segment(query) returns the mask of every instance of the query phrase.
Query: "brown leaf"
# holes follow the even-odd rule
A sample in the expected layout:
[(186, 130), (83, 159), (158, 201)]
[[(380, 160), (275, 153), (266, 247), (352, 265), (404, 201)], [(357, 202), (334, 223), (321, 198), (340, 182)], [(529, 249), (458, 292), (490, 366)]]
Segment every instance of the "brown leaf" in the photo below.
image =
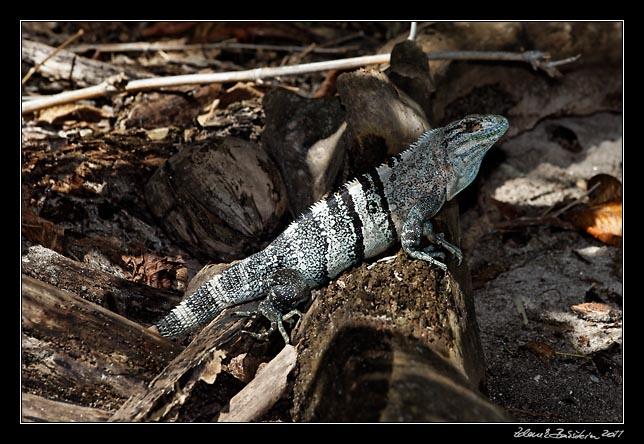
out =
[(190, 86), (174, 88), (172, 93), (146, 92), (139, 95), (125, 117), (118, 122), (118, 126), (125, 128), (142, 128), (146, 129), (163, 128), (175, 126), (179, 127), (191, 123), (198, 114), (201, 108), (214, 100), (220, 95), (221, 85), (215, 84), (198, 87)]
[(622, 314), (620, 310), (603, 303), (591, 302), (579, 304), (570, 307), (572, 311), (581, 317), (587, 320), (597, 322), (612, 322), (621, 319)]
[(44, 109), (38, 114), (37, 121), (55, 125), (62, 124), (67, 121), (73, 121), (96, 122), (112, 116), (98, 108), (89, 105), (69, 104), (65, 104)]
[(41, 217), (34, 212), (30, 206), (31, 194), (28, 188), (22, 185), (22, 208), (21, 231), (25, 238), (34, 243), (39, 244), (45, 247), (60, 253), (63, 253), (63, 243), (65, 232), (64, 228), (56, 224)]
[(587, 189), (592, 189), (597, 183), (597, 187), (589, 195), (590, 203), (596, 205), (611, 202), (621, 202), (622, 198), (622, 184), (616, 177), (606, 174), (598, 174), (589, 179), (587, 185)]
[(219, 98), (218, 108), (222, 109), (225, 108), (232, 103), (255, 98), (260, 98), (264, 96), (264, 93), (255, 88), (254, 84), (250, 82), (239, 82), (224, 92)]
[(546, 363), (550, 363), (555, 356), (555, 352), (552, 346), (546, 343), (538, 341), (531, 341), (526, 343), (523, 347), (529, 350), (541, 360)]
[(197, 25), (197, 22), (156, 22), (142, 31), (142, 36), (147, 37), (177, 36), (185, 34)]
[(175, 288), (177, 281), (184, 282), (187, 276), (186, 268), (183, 260), (180, 256), (174, 257), (162, 256), (150, 253), (144, 253), (138, 256), (124, 255), (121, 256), (123, 263), (130, 269), (131, 279), (136, 282), (142, 282), (150, 286), (157, 288)]
[(603, 242), (613, 245), (621, 245), (622, 241), (622, 203), (612, 202), (586, 207), (570, 213), (567, 218), (578, 228), (585, 231)]

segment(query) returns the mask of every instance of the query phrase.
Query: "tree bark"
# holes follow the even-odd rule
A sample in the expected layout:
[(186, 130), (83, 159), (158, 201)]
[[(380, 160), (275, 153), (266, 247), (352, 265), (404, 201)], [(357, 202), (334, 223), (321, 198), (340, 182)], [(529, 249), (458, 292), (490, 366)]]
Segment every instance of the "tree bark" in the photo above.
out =
[[(63, 401), (110, 412), (116, 410), (130, 395), (143, 391), (150, 380), (181, 350), (180, 346), (151, 333), (142, 326), (72, 294), (27, 276), (22, 277), (22, 391), (57, 401)], [(66, 420), (64, 416), (57, 420)]]
[(94, 267), (68, 258), (44, 247), (37, 245), (28, 248), (22, 259), (22, 272), (26, 275), (41, 281), (47, 282), (63, 290), (69, 291), (89, 301), (99, 305), (136, 322), (148, 325), (158, 320), (176, 305), (181, 300), (178, 292), (156, 288), (126, 280), (98, 270)]
[(106, 422), (110, 415), (109, 411), (63, 402), (55, 401), (28, 393), (22, 393), (22, 420), (27, 422)]
[[(152, 77), (152, 74), (141, 69), (118, 67), (111, 64), (87, 58), (66, 50), (61, 50), (41, 66), (37, 71), (42, 75), (53, 80), (68, 80), (81, 87), (96, 85), (102, 82), (109, 77), (124, 73), (131, 79)], [(22, 62), (33, 65), (39, 63), (56, 49), (43, 43), (22, 39)]]
[(212, 421), (238, 392), (253, 378), (260, 364), (271, 360), (280, 350), (283, 343), (258, 341), (245, 334), (240, 334), (240, 329), (258, 331), (262, 321), (234, 316), (235, 311), (253, 311), (257, 306), (257, 300), (225, 310), (208, 325), (198, 333), (182, 353), (175, 358), (154, 380), (144, 391), (133, 394), (109, 420), (113, 422), (153, 422), (160, 421), (179, 422)]

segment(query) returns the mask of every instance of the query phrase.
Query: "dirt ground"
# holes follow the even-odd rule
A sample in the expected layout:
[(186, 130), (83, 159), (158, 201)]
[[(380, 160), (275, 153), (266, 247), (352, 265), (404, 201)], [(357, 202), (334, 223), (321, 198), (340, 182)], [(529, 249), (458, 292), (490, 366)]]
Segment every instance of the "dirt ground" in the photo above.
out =
[[(488, 370), (488, 387), (490, 399), (503, 406), (519, 421), (544, 422), (618, 422), (623, 420), (621, 322), (596, 323), (591, 320), (579, 320), (571, 311), (570, 306), (590, 302), (603, 302), (618, 310), (622, 310), (622, 249), (618, 246), (607, 245), (583, 233), (541, 223), (504, 232), (494, 225), (504, 219), (502, 202), (522, 205), (527, 215), (539, 215), (564, 196), (573, 198), (582, 193), (576, 183), (582, 178), (605, 172), (622, 180), (622, 120), (620, 114), (601, 113), (585, 117), (547, 119), (530, 131), (498, 145), (506, 160), (488, 171), (480, 189), (482, 208), (469, 208), (462, 216), (464, 243), (474, 282), (474, 298)], [(547, 127), (558, 125), (573, 129), (584, 149), (578, 153), (567, 152), (547, 138)]]

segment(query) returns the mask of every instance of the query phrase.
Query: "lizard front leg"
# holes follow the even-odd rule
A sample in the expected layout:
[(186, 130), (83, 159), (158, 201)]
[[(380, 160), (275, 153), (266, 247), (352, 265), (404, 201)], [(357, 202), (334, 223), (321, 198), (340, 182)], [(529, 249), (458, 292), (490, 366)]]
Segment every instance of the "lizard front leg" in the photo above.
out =
[(289, 344), (290, 340), (282, 321), (287, 321), (296, 316), (302, 317), (302, 313), (295, 307), (308, 298), (310, 294), (309, 287), (303, 277), (298, 271), (290, 269), (281, 269), (274, 273), (269, 280), (269, 286), (266, 298), (260, 302), (256, 311), (244, 312), (236, 312), (235, 314), (239, 316), (254, 316), (261, 315), (270, 321), (270, 328), (262, 333), (254, 333), (243, 330), (242, 332), (248, 334), (257, 339), (262, 340), (267, 340), (272, 333), (277, 329), (280, 333), (285, 343)]
[[(410, 210), (402, 228), (401, 237), (401, 243), (404, 250), (413, 258), (426, 261), (435, 265), (446, 271), (447, 267), (443, 261), (446, 255), (441, 251), (437, 251), (435, 247), (440, 247), (456, 257), (459, 265), (462, 259), (462, 253), (459, 248), (445, 240), (443, 233), (435, 233), (429, 218), (434, 216), (440, 207), (437, 208), (437, 199), (425, 199), (417, 204)], [(431, 245), (421, 249), (421, 241), (424, 236), (430, 241)]]

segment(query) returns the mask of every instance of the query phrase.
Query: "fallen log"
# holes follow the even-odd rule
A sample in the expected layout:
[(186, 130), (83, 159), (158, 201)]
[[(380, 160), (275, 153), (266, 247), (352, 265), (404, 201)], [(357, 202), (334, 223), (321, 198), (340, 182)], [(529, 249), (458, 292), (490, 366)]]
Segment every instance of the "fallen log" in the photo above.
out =
[(109, 411), (95, 408), (87, 407), (65, 402), (56, 401), (27, 393), (22, 393), (22, 421), (27, 422), (106, 422), (110, 415)]
[[(67, 402), (111, 412), (115, 410), (131, 395), (145, 390), (146, 385), (181, 350), (181, 346), (151, 333), (144, 327), (82, 298), (27, 276), (22, 276), (22, 391), (54, 401)], [(64, 414), (61, 418), (47, 417), (48, 420), (66, 420)]]
[(180, 301), (180, 297), (177, 291), (154, 288), (143, 284), (130, 281), (99, 270), (85, 263), (73, 260), (40, 245), (33, 245), (22, 255), (22, 272), (26, 275), (72, 293), (121, 315), (133, 321), (145, 324), (149, 324), (159, 319)]

